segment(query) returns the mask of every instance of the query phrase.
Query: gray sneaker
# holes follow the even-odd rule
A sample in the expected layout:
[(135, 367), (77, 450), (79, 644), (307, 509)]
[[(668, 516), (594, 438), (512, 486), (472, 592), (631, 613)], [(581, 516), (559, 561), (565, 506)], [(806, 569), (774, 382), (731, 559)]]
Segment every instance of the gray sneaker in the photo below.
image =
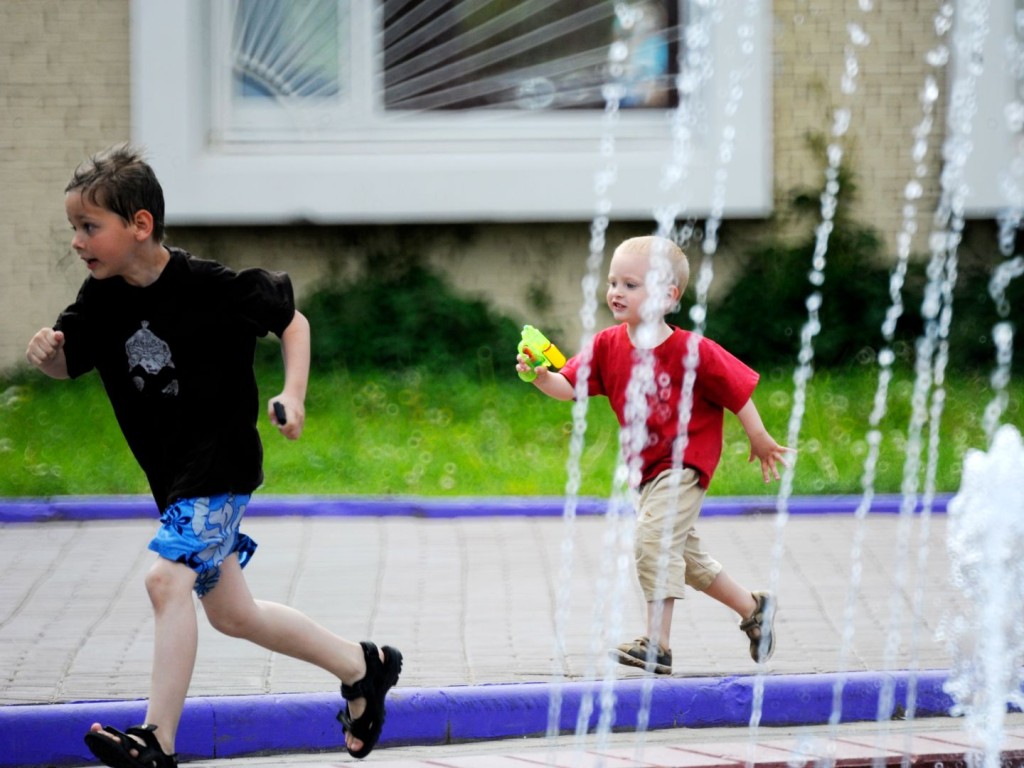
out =
[(609, 653), (622, 664), (640, 668), (656, 674), (669, 675), (672, 671), (672, 653), (658, 645), (656, 654), (652, 662), (648, 660), (648, 652), (650, 645), (649, 637), (643, 636), (631, 642), (623, 643)]
[(755, 662), (762, 663), (770, 659), (774, 651), (775, 642), (774, 621), (777, 608), (777, 601), (774, 595), (766, 591), (756, 591), (751, 593), (758, 605), (750, 616), (739, 624), (740, 629), (745, 632), (750, 641), (750, 655)]

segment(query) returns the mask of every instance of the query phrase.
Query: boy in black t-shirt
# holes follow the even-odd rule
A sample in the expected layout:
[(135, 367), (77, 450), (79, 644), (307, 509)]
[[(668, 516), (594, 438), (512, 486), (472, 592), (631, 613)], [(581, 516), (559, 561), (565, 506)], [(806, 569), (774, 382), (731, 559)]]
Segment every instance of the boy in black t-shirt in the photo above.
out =
[(242, 571), (257, 547), (239, 528), (250, 495), (262, 482), (262, 447), (255, 423), (260, 405), (252, 362), (256, 339), (272, 332), (281, 339), (285, 376), (283, 391), (267, 403), (267, 415), (287, 439), (297, 440), (303, 431), (309, 362), (309, 323), (296, 309), (289, 276), (254, 268), (237, 272), (163, 244), (164, 195), (152, 169), (134, 148), (117, 145), (78, 167), (65, 191), (65, 208), (74, 233), (71, 245), (90, 271), (74, 302), (62, 312), (53, 328), (42, 328), (28, 343), (27, 360), (53, 379), (75, 378), (95, 368), (101, 377), (124, 436), (148, 480), (161, 515), (161, 527), (149, 546), (158, 556), (145, 581), (155, 614), (153, 674), (145, 724), (122, 731), (95, 723), (85, 738), (91, 751), (108, 766), (161, 768), (175, 765), (175, 738), (196, 657), (197, 625), (191, 592), (195, 590), (212, 625), (218, 630), (319, 666), (339, 678), (347, 704), (340, 714), (349, 753), (362, 758), (375, 746), (383, 724), (385, 695), (401, 672), (402, 654), (395, 648), (345, 640), (289, 606), (252, 599)]

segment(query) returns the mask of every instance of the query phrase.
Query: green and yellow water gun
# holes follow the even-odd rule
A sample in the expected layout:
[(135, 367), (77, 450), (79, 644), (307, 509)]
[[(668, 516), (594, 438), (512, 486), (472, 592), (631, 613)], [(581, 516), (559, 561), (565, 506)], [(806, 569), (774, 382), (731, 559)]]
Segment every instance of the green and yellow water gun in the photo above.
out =
[(518, 352), (526, 358), (526, 362), (531, 366), (531, 370), (517, 373), (524, 382), (531, 382), (537, 377), (536, 368), (542, 366), (550, 368), (561, 368), (566, 362), (566, 358), (555, 345), (551, 342), (537, 329), (530, 325), (524, 325), (521, 334), (521, 340), (518, 346)]

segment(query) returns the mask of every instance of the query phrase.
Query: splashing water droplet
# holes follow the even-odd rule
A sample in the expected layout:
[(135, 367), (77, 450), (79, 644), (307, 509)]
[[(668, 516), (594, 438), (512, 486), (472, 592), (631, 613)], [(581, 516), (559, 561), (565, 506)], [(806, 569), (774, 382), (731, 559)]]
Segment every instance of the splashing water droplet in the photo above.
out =
[(1007, 703), (1021, 704), (1022, 673), (1020, 662), (1024, 652), (1024, 638), (1015, 622), (1024, 593), (1024, 563), (1018, 555), (1024, 543), (1024, 442), (1016, 428), (1006, 424), (995, 433), (989, 452), (970, 450), (964, 460), (961, 489), (948, 505), (947, 543), (953, 575), (952, 580), (965, 595), (969, 612), (950, 628), (954, 663), (945, 689), (958, 702), (953, 711), (964, 715), (969, 729), (983, 738), (988, 754), (998, 755)]
[(927, 63), (932, 66), (938, 68), (943, 67), (948, 63), (949, 57), (949, 49), (945, 46), (937, 46), (936, 48), (928, 52), (925, 58)]
[(523, 81), (518, 87), (516, 93), (516, 101), (522, 108), (534, 110), (546, 109), (552, 105), (554, 101), (556, 88), (552, 82), (546, 78), (540, 77), (534, 77)]
[(1012, 133), (1018, 133), (1024, 130), (1024, 105), (1019, 101), (1013, 101), (1005, 106), (1004, 113), (1006, 120), (1007, 129)]
[(1013, 335), (1013, 328), (1011, 324), (1007, 322), (999, 322), (993, 328), (993, 340), (997, 346), (1009, 345), (1012, 341)]
[(625, 88), (622, 84), (614, 83), (607, 83), (602, 86), (602, 96), (605, 101), (610, 102), (620, 102), (625, 94)]
[(848, 33), (851, 41), (854, 45), (863, 46), (869, 45), (870, 41), (870, 37), (859, 24), (852, 23), (847, 26)]

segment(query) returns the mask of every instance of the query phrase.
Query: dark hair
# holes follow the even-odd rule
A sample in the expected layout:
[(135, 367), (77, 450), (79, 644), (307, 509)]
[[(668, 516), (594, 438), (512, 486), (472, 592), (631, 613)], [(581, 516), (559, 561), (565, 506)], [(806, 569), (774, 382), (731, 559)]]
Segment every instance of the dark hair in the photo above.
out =
[(164, 200), (162, 188), (152, 168), (144, 161), (141, 150), (126, 144), (119, 144), (97, 153), (77, 167), (64, 193), (79, 189), (83, 197), (90, 203), (107, 209), (121, 217), (126, 223), (131, 221), (135, 213), (141, 210), (147, 210), (153, 217), (153, 237), (160, 244), (164, 239)]

